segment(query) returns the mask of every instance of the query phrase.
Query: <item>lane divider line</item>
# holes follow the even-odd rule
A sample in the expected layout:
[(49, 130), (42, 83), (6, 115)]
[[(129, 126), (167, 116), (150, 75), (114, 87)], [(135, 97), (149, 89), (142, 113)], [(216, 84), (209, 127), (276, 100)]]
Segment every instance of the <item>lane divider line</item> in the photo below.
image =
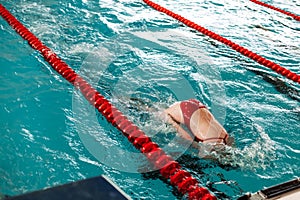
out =
[(268, 8), (279, 12), (289, 16), (298, 21), (300, 21), (300, 16), (290, 12), (283, 10), (272, 5), (270, 5), (266, 3), (256, 0), (249, 0), (254, 3)]
[(158, 11), (164, 13), (181, 22), (187, 26), (192, 28), (203, 34), (208, 36), (213, 39), (218, 41), (230, 47), (236, 51), (249, 58), (266, 67), (271, 69), (277, 73), (295, 82), (300, 84), (300, 75), (297, 74), (271, 61), (245, 48), (235, 43), (230, 40), (223, 37), (197, 24), (185, 18), (180, 15), (173, 12), (149, 0), (143, 0), (146, 4)]
[(0, 6), (0, 14), (8, 23), (23, 39), (28, 41), (29, 45), (34, 49), (40, 52), (44, 58), (52, 67), (56, 71), (64, 78), (74, 85), (75, 88), (79, 90), (88, 101), (92, 105), (114, 126), (123, 133), (134, 146), (147, 157), (149, 161), (156, 169), (160, 169), (159, 171), (163, 178), (168, 179), (171, 185), (177, 188), (180, 193), (184, 195), (187, 195), (190, 200), (197, 200), (201, 199), (206, 200), (216, 200), (216, 197), (206, 188), (200, 185), (198, 181), (188, 172), (182, 169), (178, 162), (168, 155), (142, 131), (135, 125), (102, 95), (63, 61), (49, 48), (46, 46), (5, 8), (1, 3)]

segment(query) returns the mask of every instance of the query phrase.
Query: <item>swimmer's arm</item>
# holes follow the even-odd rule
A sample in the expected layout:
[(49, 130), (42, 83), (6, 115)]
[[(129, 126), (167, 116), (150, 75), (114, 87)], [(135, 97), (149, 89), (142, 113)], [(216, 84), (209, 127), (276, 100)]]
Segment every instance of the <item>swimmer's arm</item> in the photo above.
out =
[(166, 123), (171, 124), (176, 130), (181, 138), (185, 139), (186, 141), (191, 142), (191, 146), (194, 148), (199, 149), (200, 152), (201, 147), (199, 146), (197, 142), (196, 143), (192, 137), (191, 137), (189, 133), (182, 128), (179, 123), (172, 119), (172, 118), (169, 114), (165, 113), (165, 119)]
[(208, 155), (205, 155), (201, 153), (203, 150), (201, 145), (198, 145), (200, 144), (194, 141), (194, 140), (187, 131), (186, 131), (179, 125), (181, 124), (172, 119), (172, 116), (166, 112), (163, 112), (160, 116), (160, 118), (164, 120), (167, 123), (172, 125), (176, 130), (180, 136), (182, 138), (189, 142), (191, 142), (191, 146), (199, 151), (199, 156), (208, 159), (215, 160), (212, 156)]
[(166, 112), (163, 112), (160, 117), (167, 123), (172, 125), (176, 130), (180, 136), (184, 139), (188, 140), (189, 141), (193, 141), (193, 139), (188, 132), (183, 129), (180, 125), (180, 123), (174, 120), (171, 115)]
[(180, 107), (180, 103), (178, 102), (176, 102), (173, 104), (163, 112), (170, 117), (176, 122), (179, 124), (180, 123), (184, 124), (184, 121), (182, 115), (181, 109)]
[(188, 140), (189, 141), (193, 141), (193, 139), (188, 132), (185, 131), (180, 125), (175, 122), (171, 125), (173, 125), (175, 127), (177, 132), (178, 132), (179, 136), (180, 136), (184, 139)]

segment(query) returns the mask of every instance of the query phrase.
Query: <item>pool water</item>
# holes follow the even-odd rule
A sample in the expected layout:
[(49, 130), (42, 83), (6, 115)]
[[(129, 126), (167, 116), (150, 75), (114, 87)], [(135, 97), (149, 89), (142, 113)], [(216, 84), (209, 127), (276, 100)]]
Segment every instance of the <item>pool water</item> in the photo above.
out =
[[(59, 1), (54, 0), (40, 1), (7, 0), (1, 3), (50, 48), (54, 50), (62, 59), (94, 85), (104, 96), (110, 100), (136, 124), (171, 154), (177, 155), (180, 164), (221, 199), (235, 199), (247, 192), (253, 192), (300, 176), (300, 90), (299, 86), (252, 61), (223, 45), (184, 26), (167, 16), (152, 9), (141, 1), (77, 1), (73, 0)], [(0, 122), (1, 131), (0, 150), (0, 194), (15, 195), (103, 174), (109, 177), (134, 199), (182, 199), (181, 195), (155, 172), (136, 173), (148, 164), (134, 157), (128, 163), (127, 153), (138, 153), (124, 137), (89, 106), (67, 81), (55, 73), (43, 58), (26, 43), (2, 18), (0, 24), (1, 45)], [(184, 0), (168, 1), (157, 0), (156, 2), (213, 31), (299, 74), (300, 48), (300, 23), (286, 16), (244, 0), (224, 1), (192, 1), (188, 3)], [(199, 157), (197, 148), (181, 149), (174, 138), (174, 130), (163, 123), (157, 118), (157, 112), (178, 100), (183, 100), (188, 98), (196, 98), (204, 102), (235, 140), (235, 147), (224, 148), (225, 154), (213, 155), (215, 160), (206, 160)], [(266, 2), (299, 15), (300, 3), (294, 0), (285, 1), (271, 0)], [(91, 118), (87, 117), (90, 113), (94, 114)], [(180, 149), (182, 154), (176, 154)]]

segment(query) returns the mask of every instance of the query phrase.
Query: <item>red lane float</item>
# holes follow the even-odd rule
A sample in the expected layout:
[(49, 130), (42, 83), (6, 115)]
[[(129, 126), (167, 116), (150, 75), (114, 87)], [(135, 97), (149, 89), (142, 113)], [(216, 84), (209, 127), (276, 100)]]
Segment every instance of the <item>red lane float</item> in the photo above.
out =
[(300, 21), (300, 16), (297, 15), (287, 11), (281, 9), (271, 5), (265, 3), (257, 0), (249, 0), (252, 2), (257, 4), (271, 9), (279, 12), (289, 16), (293, 18), (298, 21)]
[(183, 195), (187, 194), (190, 199), (197, 200), (201, 199), (214, 200), (217, 198), (209, 192), (205, 187), (199, 186), (199, 182), (188, 172), (182, 169), (178, 162), (177, 162), (167, 154), (143, 132), (136, 126), (104, 97), (98, 92), (88, 83), (54, 53), (51, 49), (46, 46), (24, 26), (0, 3), (0, 14), (20, 35), (23, 39), (27, 40), (30, 46), (41, 53), (46, 61), (63, 77), (71, 83), (73, 84), (76, 89), (80, 90), (83, 95), (106, 119), (126, 136), (131, 143), (146, 156), (153, 166), (160, 170), (161, 175), (165, 178), (170, 180), (170, 184), (176, 187)]
[(190, 27), (210, 37), (211, 38), (216, 40), (230, 47), (236, 51), (253, 60), (264, 66), (269, 68), (287, 78), (297, 83), (300, 83), (300, 75), (297, 74), (261, 56), (235, 43), (199, 25), (173, 12), (149, 0), (143, 0), (144, 2), (153, 8), (160, 12), (162, 12), (181, 22), (189, 27)]

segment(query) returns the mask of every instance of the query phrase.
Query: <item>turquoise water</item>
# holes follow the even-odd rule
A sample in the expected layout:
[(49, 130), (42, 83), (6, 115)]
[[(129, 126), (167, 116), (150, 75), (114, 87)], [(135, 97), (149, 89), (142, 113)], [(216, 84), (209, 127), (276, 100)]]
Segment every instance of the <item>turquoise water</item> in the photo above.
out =
[[(152, 108), (161, 109), (178, 100), (195, 97), (207, 104), (217, 118), (235, 139), (237, 147), (225, 149), (228, 156), (215, 155), (217, 162), (198, 158), (196, 149), (188, 149), (178, 160), (185, 169), (189, 171), (221, 199), (235, 199), (245, 192), (252, 192), (300, 176), (299, 137), (300, 131), (300, 103), (299, 86), (231, 50), (225, 46), (191, 30), (165, 15), (161, 14), (139, 1), (53, 1), (8, 1), (1, 2), (26, 26), (73, 68), (89, 80), (109, 99), (114, 103), (159, 144), (167, 146), (174, 132), (156, 119), (154, 114), (146, 112), (144, 108), (136, 110), (131, 107), (146, 105), (130, 101), (130, 97), (139, 98), (146, 102), (150, 102)], [(86, 105), (69, 84), (52, 70), (40, 55), (36, 52), (1, 19), (0, 93), (1, 97), (0, 125), (1, 129), (0, 152), (0, 193), (14, 195), (102, 174), (106, 174), (134, 199), (181, 199), (180, 195), (155, 172), (141, 174), (130, 171), (119, 170), (118, 166), (105, 163), (93, 149), (98, 150), (96, 144), (108, 151), (114, 147), (131, 152), (137, 152), (123, 136), (98, 115), (96, 119), (97, 125), (80, 120), (89, 108), (77, 106), (82, 104)], [(165, 1), (155, 1), (202, 25), (299, 74), (300, 48), (300, 23), (283, 15), (243, 0), (225, 1)], [(300, 3), (294, 0), (282, 2), (277, 0), (266, 2), (295, 13), (299, 13)], [(142, 38), (154, 32), (167, 33), (169, 37), (160, 40), (154, 44)], [(82, 129), (89, 135), (95, 136), (97, 140), (83, 140)], [(115, 154), (107, 153), (106, 159), (114, 161), (114, 157), (123, 156), (116, 150)], [(110, 61), (103, 48), (116, 57)], [(123, 161), (124, 168), (131, 164)], [(134, 158), (132, 163), (138, 163)]]

